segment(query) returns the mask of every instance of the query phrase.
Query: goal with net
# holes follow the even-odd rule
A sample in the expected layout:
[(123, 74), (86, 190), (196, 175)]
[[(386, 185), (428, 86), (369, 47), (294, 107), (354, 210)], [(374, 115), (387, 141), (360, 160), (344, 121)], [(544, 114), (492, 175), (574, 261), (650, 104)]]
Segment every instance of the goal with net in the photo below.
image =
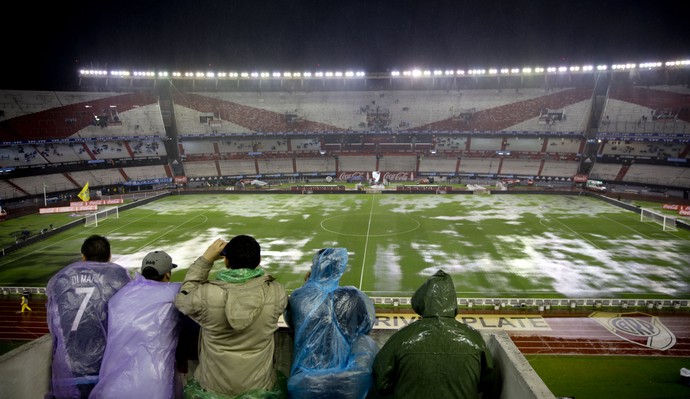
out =
[(640, 214), (640, 222), (654, 222), (662, 226), (664, 231), (677, 231), (676, 221), (677, 221), (676, 217), (664, 215), (660, 213), (647, 209), (642, 208)]
[(85, 219), (85, 226), (98, 226), (98, 223), (109, 218), (119, 218), (119, 212), (118, 207), (114, 207), (109, 209), (94, 213), (86, 216)]

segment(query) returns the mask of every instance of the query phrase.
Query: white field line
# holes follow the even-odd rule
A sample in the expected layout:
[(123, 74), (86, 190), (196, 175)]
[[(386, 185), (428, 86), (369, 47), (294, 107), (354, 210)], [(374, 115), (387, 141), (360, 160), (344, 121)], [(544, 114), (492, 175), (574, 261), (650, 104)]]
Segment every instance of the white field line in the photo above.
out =
[(579, 237), (583, 240), (589, 243), (594, 247), (598, 249), (602, 249), (595, 244), (591, 241), (587, 239), (583, 236), (556, 218), (548, 218), (548, 220), (553, 220), (555, 221), (574, 234)]
[(647, 239), (651, 239), (653, 238), (649, 237), (635, 229), (625, 224), (619, 222), (613, 219), (606, 216), (602, 216), (602, 218), (609, 220), (632, 231), (642, 236)]
[[(668, 231), (668, 230), (664, 231), (662, 227), (662, 231), (676, 238), (681, 239), (685, 239), (683, 236), (672, 231)], [(645, 238), (652, 239), (651, 237), (648, 237), (626, 225), (619, 223), (621, 222), (615, 222), (617, 223), (622, 225), (645, 237)], [(638, 213), (634, 215), (636, 216), (631, 216), (631, 217), (635, 222), (639, 222), (640, 221)], [(616, 221), (605, 216), (603, 217), (610, 220)]]
[[(17, 258), (12, 259), (13, 262), (33, 255), (37, 253), (45, 253), (46, 249), (57, 246), (59, 248), (60, 244), (64, 241), (70, 240), (75, 237), (83, 235), (84, 231), (83, 229), (77, 233), (69, 236), (55, 243), (51, 244), (47, 246), (41, 247), (22, 256)], [(128, 225), (139, 221), (150, 216), (152, 216), (155, 214), (151, 214), (132, 221), (114, 230), (110, 231), (111, 233), (120, 229)], [(97, 226), (90, 227), (86, 230), (91, 230)], [(104, 235), (107, 237), (109, 233)], [(65, 253), (63, 252), (56, 252), (59, 253)]]
[(134, 252), (138, 252), (143, 250), (160, 239), (162, 237), (174, 231), (195, 219), (202, 217), (205, 219), (202, 223), (208, 222), (208, 217), (205, 216), (205, 214), (201, 214), (189, 219), (184, 222), (165, 231), (161, 234), (149, 241), (144, 244)]
[(370, 195), (372, 199), (370, 211), (366, 236), (365, 242), (365, 246), (363, 254), (363, 258), (361, 268), (360, 280), (358, 289), (359, 288), (361, 291), (363, 284), (364, 266), (366, 261), (366, 257), (369, 237), (371, 225), (373, 217), (373, 210), (375, 199), (375, 195)]

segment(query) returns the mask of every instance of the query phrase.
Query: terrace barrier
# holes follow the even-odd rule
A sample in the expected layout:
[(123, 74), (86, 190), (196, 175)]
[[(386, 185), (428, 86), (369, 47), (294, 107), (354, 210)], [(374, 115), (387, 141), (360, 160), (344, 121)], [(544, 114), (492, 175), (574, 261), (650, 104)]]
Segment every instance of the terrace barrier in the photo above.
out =
[[(5, 399), (43, 398), (49, 390), (52, 340), (49, 334), (36, 340), (21, 346), (1, 356), (0, 361), (0, 391)], [(490, 396), (499, 399), (556, 399), (522, 354), (513, 343), (505, 331), (480, 332), (493, 356), (497, 373), (496, 394)], [(289, 372), (293, 349), (292, 335), (289, 330), (282, 328), (276, 332), (276, 368), (287, 375)], [(394, 331), (390, 330), (373, 330), (370, 334), (380, 348)], [(191, 364), (190, 374), (196, 365)], [(373, 393), (368, 397), (376, 397)]]

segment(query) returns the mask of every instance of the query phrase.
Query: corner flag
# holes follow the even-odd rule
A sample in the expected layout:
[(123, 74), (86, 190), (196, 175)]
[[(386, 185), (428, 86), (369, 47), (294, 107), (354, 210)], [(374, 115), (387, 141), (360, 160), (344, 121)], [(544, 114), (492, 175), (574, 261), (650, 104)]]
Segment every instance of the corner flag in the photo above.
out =
[(79, 193), (78, 196), (82, 201), (87, 202), (90, 200), (89, 185), (89, 184), (87, 181), (86, 183), (82, 189)]

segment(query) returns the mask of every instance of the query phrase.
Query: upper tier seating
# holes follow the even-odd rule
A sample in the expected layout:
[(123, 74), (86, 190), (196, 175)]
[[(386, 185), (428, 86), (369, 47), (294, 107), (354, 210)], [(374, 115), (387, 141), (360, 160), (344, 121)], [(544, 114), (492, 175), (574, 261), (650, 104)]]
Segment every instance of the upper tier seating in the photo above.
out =
[(609, 91), (608, 96), (599, 126), (599, 132), (642, 133), (690, 133), (690, 90), (682, 86), (663, 86), (643, 87), (627, 85), (613, 85)]
[(0, 109), (4, 111), (4, 117), (0, 118), (0, 141), (11, 142), (25, 140), (35, 140), (100, 137), (165, 136), (165, 130), (159, 105), (156, 96), (147, 92), (129, 93), (67, 93), (43, 92), (0, 91)]
[(569, 132), (582, 132), (585, 128), (591, 105), (592, 88), (570, 88), (545, 93), (543, 89), (498, 92), (494, 90), (430, 91), (296, 92), (243, 93), (239, 92), (207, 93), (188, 93), (174, 92), (173, 99), (181, 135), (193, 135), (212, 133), (275, 132), (327, 132), (367, 130), (372, 131), (476, 131), (519, 130)]

